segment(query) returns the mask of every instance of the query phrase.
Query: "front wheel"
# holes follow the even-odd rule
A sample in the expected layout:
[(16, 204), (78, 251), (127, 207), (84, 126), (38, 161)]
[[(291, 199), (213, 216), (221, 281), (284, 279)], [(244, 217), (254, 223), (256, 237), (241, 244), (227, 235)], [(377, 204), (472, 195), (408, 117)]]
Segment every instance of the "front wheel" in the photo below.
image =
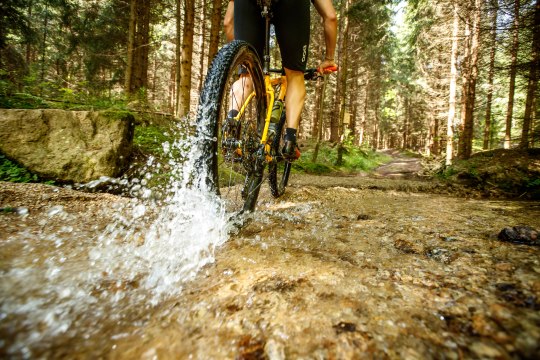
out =
[[(264, 79), (259, 59), (255, 51), (248, 43), (241, 41), (233, 41), (224, 46), (218, 53), (209, 70), (200, 96), (197, 117), (197, 136), (199, 144), (197, 164), (198, 170), (204, 172), (205, 182), (209, 189), (223, 198), (229, 212), (254, 211), (261, 184), (265, 164), (260, 142), (266, 107)], [(230, 109), (241, 109), (244, 104), (245, 110), (238, 116)], [(246, 101), (253, 91), (255, 96)]]

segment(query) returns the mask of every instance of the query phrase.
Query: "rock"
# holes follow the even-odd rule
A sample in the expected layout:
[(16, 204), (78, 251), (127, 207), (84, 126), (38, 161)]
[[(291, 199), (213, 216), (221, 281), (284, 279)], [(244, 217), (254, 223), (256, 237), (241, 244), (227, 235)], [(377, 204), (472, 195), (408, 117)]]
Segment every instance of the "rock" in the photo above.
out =
[(410, 241), (403, 235), (399, 234), (394, 237), (394, 247), (404, 253), (411, 254), (418, 254), (422, 253), (423, 249), (421, 246)]
[(494, 304), (490, 305), (490, 311), (491, 315), (494, 319), (500, 323), (503, 323), (512, 319), (513, 315), (512, 311), (505, 306), (501, 304)]
[(494, 347), (484, 343), (480, 342), (477, 342), (472, 344), (473, 345), (469, 348), (480, 358), (499, 358), (503, 355), (500, 350)]
[(334, 325), (333, 324), (334, 331), (335, 329), (336, 334), (339, 334), (347, 332), (355, 332), (356, 330), (356, 325), (352, 323), (346, 322), (339, 322), (338, 324)]
[(285, 354), (285, 350), (284, 345), (280, 342), (273, 340), (275, 339), (271, 339), (266, 342), (266, 344), (264, 348), (265, 353), (269, 360), (284, 360), (286, 359)]
[(514, 270), (514, 266), (510, 263), (497, 263), (496, 265), (495, 263), (495, 268), (499, 271), (506, 272), (510, 272)]
[(83, 111), (0, 109), (0, 152), (42, 177), (69, 182), (87, 182), (104, 176), (117, 177), (127, 165), (131, 151), (134, 118), (131, 114), (120, 112), (95, 112)]
[(496, 333), (497, 329), (497, 325), (492, 322), (492, 321), (482, 314), (475, 314), (472, 318), (472, 327), (475, 333), (484, 336), (491, 336)]
[(502, 230), (501, 231), (498, 236), (498, 240), (520, 244), (540, 246), (540, 242), (538, 238), (538, 231), (528, 226), (516, 226), (512, 228), (507, 227)]
[(455, 260), (458, 257), (456, 253), (448, 249), (444, 248), (427, 248), (425, 251), (425, 255), (428, 257), (445, 264), (449, 264)]

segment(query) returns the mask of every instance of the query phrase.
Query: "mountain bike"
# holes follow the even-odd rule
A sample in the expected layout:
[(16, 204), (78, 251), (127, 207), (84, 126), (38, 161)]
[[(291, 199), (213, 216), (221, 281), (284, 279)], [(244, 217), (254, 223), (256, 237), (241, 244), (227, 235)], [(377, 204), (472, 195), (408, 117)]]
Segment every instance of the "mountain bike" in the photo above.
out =
[[(287, 185), (291, 169), (291, 160), (283, 156), (281, 152), (286, 124), (284, 104), (287, 88), (286, 78), (281, 69), (270, 69), (270, 15), (268, 5), (263, 5), (261, 14), (266, 20), (266, 40), (262, 65), (255, 49), (247, 42), (235, 40), (227, 44), (218, 52), (209, 69), (199, 100), (196, 124), (199, 152), (196, 162), (199, 169), (206, 171), (203, 175), (207, 187), (218, 195), (225, 201), (227, 210), (233, 212), (254, 211), (263, 178), (264, 169), (268, 165), (268, 178), (272, 195), (277, 198), (282, 195)], [(323, 76), (315, 69), (308, 69), (303, 77), (308, 80), (315, 80)], [(229, 110), (235, 106), (237, 112), (233, 116)], [(325, 72), (337, 71), (337, 68), (328, 68)], [(276, 78), (270, 75), (278, 74)]]

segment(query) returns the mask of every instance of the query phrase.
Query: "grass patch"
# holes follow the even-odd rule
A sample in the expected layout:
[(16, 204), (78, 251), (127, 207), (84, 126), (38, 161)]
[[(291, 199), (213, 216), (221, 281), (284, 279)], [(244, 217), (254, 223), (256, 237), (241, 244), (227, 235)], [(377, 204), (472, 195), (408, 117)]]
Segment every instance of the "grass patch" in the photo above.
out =
[(157, 157), (165, 157), (165, 151), (164, 144), (169, 143), (169, 144), (175, 141), (175, 137), (170, 129), (165, 128), (153, 125), (149, 125), (147, 126), (136, 126), (134, 130), (134, 135), (133, 144), (136, 149), (143, 153)]
[(343, 162), (341, 166), (336, 166), (337, 158), (337, 146), (327, 143), (321, 143), (316, 163), (312, 161), (315, 146), (315, 142), (309, 142), (301, 147), (302, 156), (297, 161), (293, 163), (293, 170), (296, 172), (303, 172), (313, 174), (349, 173), (366, 172), (370, 171), (389, 161), (392, 157), (365, 148), (348, 145), (344, 145), (343, 158)]
[(525, 199), (540, 199), (540, 149), (521, 150), (517, 149), (509, 150), (497, 149), (477, 153), (467, 160), (456, 160), (450, 167), (442, 167), (436, 176), (440, 179), (450, 183), (456, 183), (478, 191), (485, 196), (500, 195), (507, 197), (519, 197)]

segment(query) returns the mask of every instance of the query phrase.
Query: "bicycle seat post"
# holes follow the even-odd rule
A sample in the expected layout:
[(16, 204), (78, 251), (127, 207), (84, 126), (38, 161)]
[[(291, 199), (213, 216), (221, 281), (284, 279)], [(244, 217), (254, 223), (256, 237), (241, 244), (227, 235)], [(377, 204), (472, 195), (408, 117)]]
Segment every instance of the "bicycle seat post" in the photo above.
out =
[(263, 71), (265, 75), (269, 75), (270, 63), (270, 56), (269, 52), (270, 38), (270, 25), (271, 13), (270, 13), (268, 5), (264, 4), (261, 14), (265, 19), (265, 36), (266, 34), (263, 61)]

